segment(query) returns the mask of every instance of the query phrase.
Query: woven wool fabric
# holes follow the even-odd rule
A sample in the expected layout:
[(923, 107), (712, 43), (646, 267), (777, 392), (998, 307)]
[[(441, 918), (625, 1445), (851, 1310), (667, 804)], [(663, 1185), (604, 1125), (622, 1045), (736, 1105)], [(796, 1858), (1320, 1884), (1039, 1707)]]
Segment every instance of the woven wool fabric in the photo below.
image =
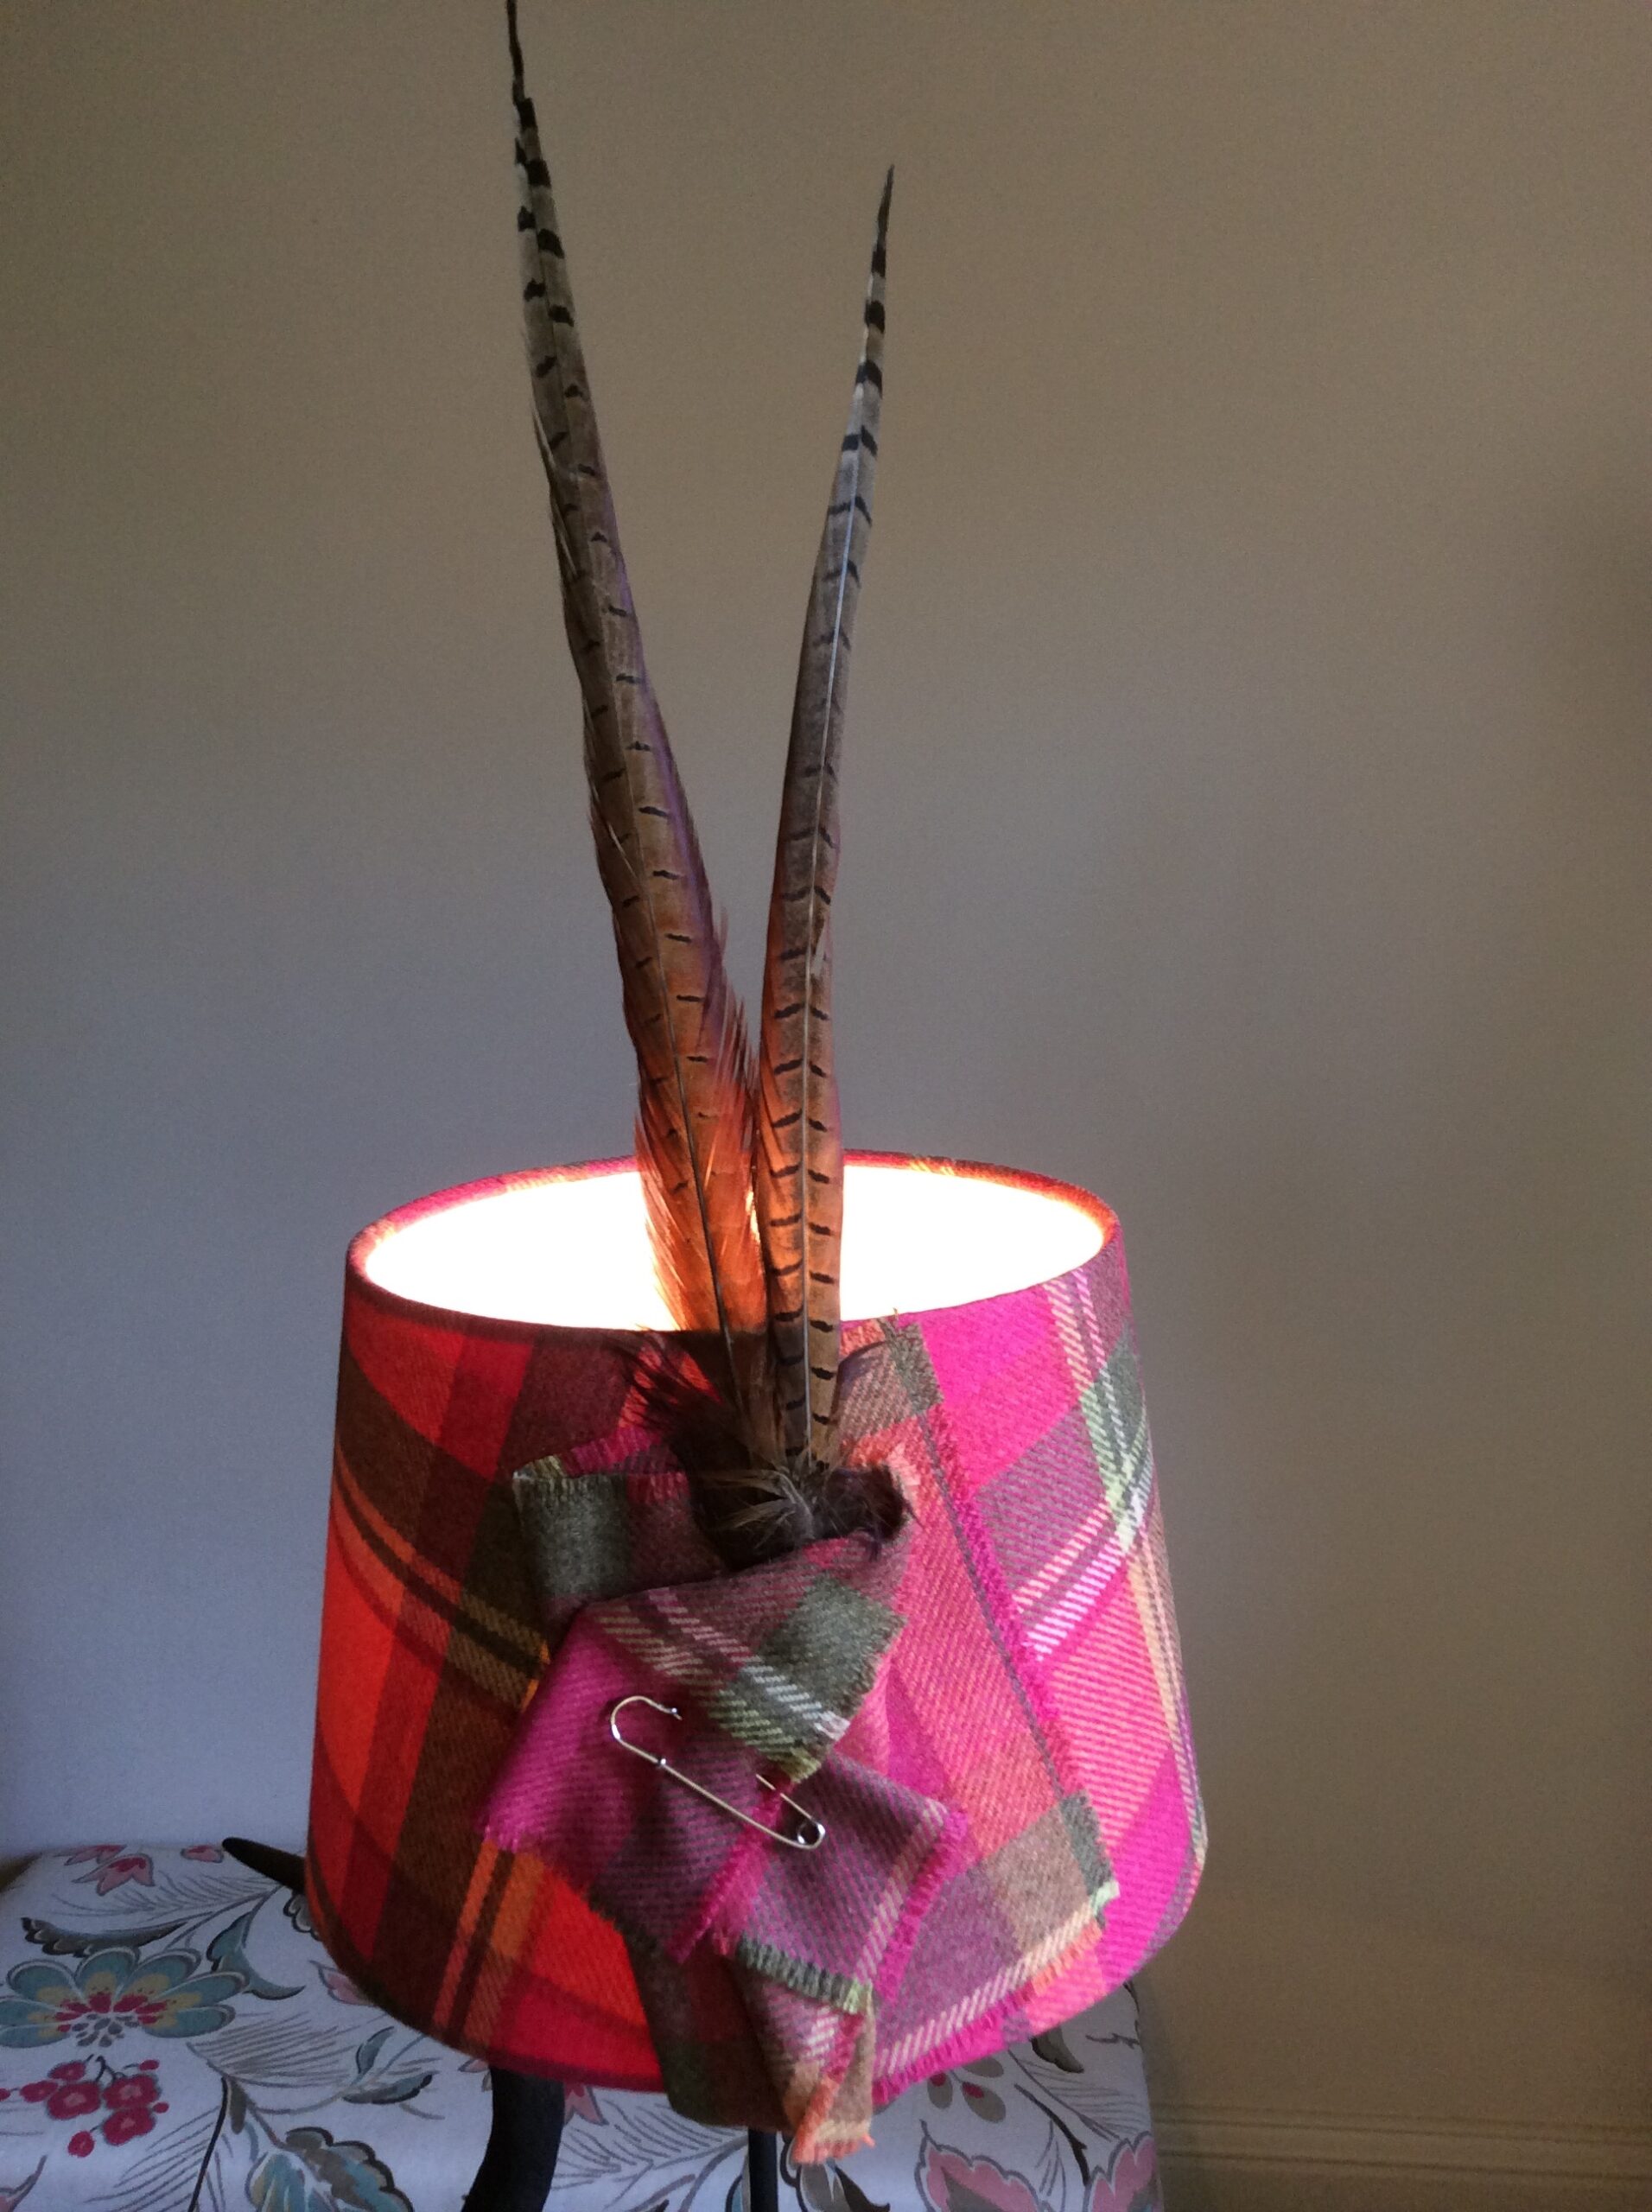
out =
[[(945, 1801), (965, 1822), (968, 1865), (924, 1919), (900, 1988), (879, 2014), (874, 2103), (918, 2077), (1053, 2026), (1119, 1985), (1179, 1923), (1204, 1860), (1204, 1836), (1118, 1226), (1105, 1207), (1071, 1188), (978, 1170), (1057, 1194), (1095, 1218), (1104, 1241), (1083, 1264), (1031, 1288), (844, 1331), (846, 1350), (882, 1339), (890, 1356), (855, 1370), (843, 1416), (857, 1459), (894, 1465), (917, 1510), (898, 1602), (906, 1625), (841, 1751), (919, 1796)], [(620, 1934), (537, 1859), (488, 1843), (476, 1825), (545, 1660), (511, 1486), (516, 1470), (553, 1454), (574, 1474), (618, 1467), (669, 1475), (631, 1389), (635, 1341), (617, 1332), (561, 1328), (441, 1311), (382, 1289), (365, 1272), (371, 1250), (420, 1213), (510, 1187), (504, 1180), (428, 1200), (375, 1226), (353, 1246), (347, 1279), (308, 1856), (311, 1907), (333, 1955), (385, 2008), (445, 2041), (505, 2066), (620, 2087), (657, 2087), (661, 2069)], [(1029, 1952), (1017, 1938), (1030, 1917), (1050, 1926), (1052, 1899), (1030, 1894), (1024, 1808), (1037, 1801), (1054, 1821), (1089, 1816), (1116, 1890), (1100, 1923), (1087, 1900)], [(709, 2050), (719, 1995), (708, 1975), (683, 2035)], [(937, 2015), (920, 1998), (963, 1963), (968, 1993)]]
[(518, 1471), (513, 1484), (548, 1637), (553, 1646), (576, 1614), (652, 1673), (648, 1689), (694, 1699), (721, 1732), (796, 1779), (813, 1770), (862, 1703), (902, 1620), (893, 1608), (911, 1533), (879, 1546), (861, 1536), (840, 1537), (736, 1573), (725, 1571), (694, 1522), (687, 1477), (569, 1474), (554, 1459)]
[[(661, 1498), (658, 1476), (631, 1485), (623, 1475), (569, 1477), (553, 1460), (516, 1478), (537, 1586), (556, 1589), (546, 1623), (553, 1658), (488, 1802), (484, 1827), (497, 1844), (539, 1855), (626, 1934), (665, 2087), (676, 2108), (702, 2120), (770, 2126), (777, 2110), (802, 2161), (869, 2140), (875, 2053), (872, 2014), (898, 1990), (924, 1915), (957, 1867), (965, 1838), (960, 1815), (833, 1750), (875, 1686), (880, 1662), (903, 1624), (891, 1605), (912, 1539), (910, 1527), (889, 1543), (848, 1535), (736, 1573), (718, 1573), (689, 1516), (687, 1478), (675, 1503)], [(589, 1603), (559, 1635), (571, 1573), (605, 1592), (647, 1552), (689, 1580)], [(715, 2066), (681, 2024), (695, 2018), (700, 1944), (729, 1962), (719, 1975)], [(798, 1852), (772, 1840), (791, 1824), (781, 1784), (809, 1778), (807, 1814), (823, 1826), (817, 1848)], [(623, 1716), (718, 1803), (621, 1750), (609, 1730)], [(773, 2090), (731, 2110), (727, 2084), (760, 2075)], [(1097, 1904), (1109, 1894), (1091, 1837), (1083, 1886)], [(675, 1562), (659, 1557), (658, 1531), (676, 1527), (682, 1548)], [(639, 1697), (668, 1710), (669, 1728), (633, 1706)], [(931, 2011), (958, 1992), (932, 1991)], [(1048, 1837), (1069, 1862), (1068, 1838)]]

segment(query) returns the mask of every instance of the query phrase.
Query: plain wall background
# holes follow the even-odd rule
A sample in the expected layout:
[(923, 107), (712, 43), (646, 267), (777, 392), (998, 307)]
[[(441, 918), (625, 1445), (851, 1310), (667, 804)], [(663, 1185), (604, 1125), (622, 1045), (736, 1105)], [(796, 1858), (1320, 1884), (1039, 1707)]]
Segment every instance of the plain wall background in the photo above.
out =
[[(1643, 2116), (1647, 1783), (1648, 718), (1652, 562), (1652, 20), (1623, 4), (777, 4), (719, 0), (547, 8), (524, 20), (649, 654), (747, 979), (753, 977), (804, 592), (848, 394), (876, 189), (896, 160), (883, 469), (852, 696), (838, 948), (840, 1052), (850, 1141), (1013, 1160), (1101, 1188), (1127, 1225), (1213, 1842), (1204, 1896), (1149, 1983), (1161, 2095), (1211, 2107), (1612, 2123)], [(0, 1548), (0, 1848), (237, 1829), (295, 1841), (303, 1821), (340, 1268), (349, 1234), (389, 1205), (473, 1174), (623, 1147), (631, 1094), (518, 335), (503, 32), (491, 5), (11, 0), (0, 19), (4, 148), (4, 1483)]]

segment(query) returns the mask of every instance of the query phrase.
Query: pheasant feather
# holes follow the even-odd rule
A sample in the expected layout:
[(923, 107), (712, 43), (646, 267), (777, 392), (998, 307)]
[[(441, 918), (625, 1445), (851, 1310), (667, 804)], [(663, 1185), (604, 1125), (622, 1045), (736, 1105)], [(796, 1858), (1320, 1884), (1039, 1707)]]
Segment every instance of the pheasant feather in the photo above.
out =
[(523, 299), (537, 438), (547, 475), (567, 632), (582, 695), (586, 765), (600, 874), (609, 900), (623, 983), (625, 1014), (640, 1071), (637, 1145), (658, 1275), (677, 1325), (719, 1340), (733, 1400), (765, 1324), (766, 1294), (750, 1211), (752, 1116), (749, 1056), (741, 1010), (729, 986), (703, 862), (647, 670), (619, 539), (546, 164), (525, 84), (514, 0), (506, 0), (516, 118)]
[(837, 842), (836, 789), (852, 627), (869, 518), (881, 380), (883, 257), (890, 186), (883, 193), (855, 399), (811, 593), (793, 718), (765, 984), (762, 1071), (754, 1079), (740, 1009), (728, 985), (705, 870), (647, 671), (622, 557), (546, 165), (525, 84), (514, 0), (505, 0), (516, 113), (523, 299), (537, 441), (546, 473), (567, 632), (581, 691), (587, 772), (600, 872), (610, 905), (639, 1082), (637, 1147), (658, 1275), (676, 1325), (696, 1339), (688, 1365), (665, 1339), (644, 1347), (635, 1376), (654, 1425), (689, 1473), (702, 1527), (732, 1566), (855, 1529), (892, 1535), (905, 1511), (889, 1471), (840, 1468), (834, 1455), (842, 1155), (829, 1041), (829, 913)]
[(893, 172), (883, 187), (866, 302), (863, 346), (812, 582), (794, 702), (769, 919), (758, 1062), (753, 1166), (756, 1212), (766, 1271), (777, 1423), (787, 1465), (806, 1479), (834, 1467), (838, 1371), (843, 1154), (830, 1026), (830, 912), (838, 857), (838, 779), (852, 635), (870, 525), (881, 402), (886, 229)]

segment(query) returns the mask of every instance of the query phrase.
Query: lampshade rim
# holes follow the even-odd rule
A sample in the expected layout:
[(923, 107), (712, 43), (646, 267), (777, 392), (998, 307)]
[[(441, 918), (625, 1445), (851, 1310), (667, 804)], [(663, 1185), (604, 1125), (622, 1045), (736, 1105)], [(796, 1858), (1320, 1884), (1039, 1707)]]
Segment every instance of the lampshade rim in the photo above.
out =
[[(499, 1173), (444, 1188), (393, 1208), (360, 1230), (348, 1245), (345, 1268), (354, 1295), (365, 1298), (382, 1312), (429, 1326), (461, 1325), (499, 1341), (543, 1342), (549, 1338), (625, 1343), (683, 1338), (686, 1332), (666, 1329), (636, 1329), (600, 1323), (576, 1324), (499, 1315), (423, 1300), (383, 1284), (370, 1272), (368, 1262), (385, 1242), (431, 1215), (508, 1192), (636, 1171), (635, 1156), (622, 1155)], [(1086, 1257), (1056, 1274), (947, 1305), (900, 1309), (904, 1319), (919, 1320), (929, 1313), (978, 1306), (1082, 1274), (1118, 1236), (1118, 1218), (1104, 1201), (1082, 1186), (1032, 1171), (988, 1162), (912, 1154), (850, 1149), (844, 1154), (848, 1166), (913, 1169), (1018, 1189), (1057, 1199), (1090, 1219), (1099, 1232), (1100, 1243)]]

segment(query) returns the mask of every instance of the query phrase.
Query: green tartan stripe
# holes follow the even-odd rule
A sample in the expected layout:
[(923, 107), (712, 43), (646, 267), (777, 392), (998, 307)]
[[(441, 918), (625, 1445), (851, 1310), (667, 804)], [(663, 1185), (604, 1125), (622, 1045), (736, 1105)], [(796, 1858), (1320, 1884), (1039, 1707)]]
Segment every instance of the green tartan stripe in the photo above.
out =
[(1086, 1917), (1100, 1923), (1105, 1908), (1118, 1893), (1118, 1886), (1090, 1802), (1080, 1793), (1071, 1793), (1007, 1840), (981, 1862), (981, 1866), (1009, 1940), (1003, 1963), (1022, 1962), (1013, 1979), (1026, 1979), (1037, 1969), (1032, 1964), (1054, 1930), (1065, 1929), (1075, 1936)]
[(745, 1966), (800, 1995), (843, 2012), (862, 2015), (871, 2012), (875, 1997), (871, 1983), (808, 1963), (773, 1944), (742, 1936), (735, 1942), (734, 1956)]
[(707, 1710), (714, 1724), (783, 1768), (793, 1779), (803, 1779), (848, 1727), (849, 1719), (873, 1688), (881, 1659), (902, 1625), (900, 1615), (827, 1572), (816, 1574), (790, 1615), (773, 1630), (749, 1662), (716, 1692)]
[(1119, 1895), (1119, 1886), (1097, 1823), (1094, 1806), (1088, 1796), (1077, 1792), (1064, 1798), (1057, 1808), (1079, 1878), (1089, 1902), (1098, 1913)]
[(632, 1595), (639, 1587), (639, 1569), (664, 1548), (674, 1577), (702, 1572), (714, 1562), (695, 1524), (685, 1482), (678, 1477), (618, 1469), (571, 1475), (555, 1454), (524, 1464), (512, 1477), (512, 1489), (531, 1584), (543, 1618), (562, 1624), (583, 1605)]
[(568, 1475), (557, 1457), (550, 1456), (528, 1464), (513, 1474), (512, 1489), (526, 1546), (530, 1573), (537, 1594), (549, 1611), (588, 1601), (593, 1593), (616, 1594), (626, 1590), (632, 1548), (624, 1482)]
[(1143, 1512), (1153, 1462), (1137, 1358), (1127, 1335), (1122, 1338), (1078, 1399), (1109, 1510), (1125, 1542), (1134, 1535)]

